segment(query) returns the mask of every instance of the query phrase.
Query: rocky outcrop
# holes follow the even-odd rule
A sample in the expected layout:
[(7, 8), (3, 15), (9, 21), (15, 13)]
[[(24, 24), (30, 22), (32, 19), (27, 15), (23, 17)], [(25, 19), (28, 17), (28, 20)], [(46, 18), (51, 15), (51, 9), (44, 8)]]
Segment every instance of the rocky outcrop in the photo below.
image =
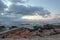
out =
[(5, 26), (0, 25), (0, 32), (4, 31), (6, 29)]
[[(21, 28), (17, 28), (16, 26), (12, 26), (12, 27), (13, 28), (8, 31), (1, 34), (0, 32), (0, 38), (30, 38), (36, 36), (42, 37), (49, 36), (53, 35), (60, 34), (60, 28), (59, 29), (60, 26), (55, 25), (51, 25), (47, 24), (48, 25), (40, 26), (34, 26), (34, 28), (32, 29), (23, 27)], [(58, 28), (59, 30), (57, 30)], [(54, 28), (54, 26), (55, 26), (55, 27)]]

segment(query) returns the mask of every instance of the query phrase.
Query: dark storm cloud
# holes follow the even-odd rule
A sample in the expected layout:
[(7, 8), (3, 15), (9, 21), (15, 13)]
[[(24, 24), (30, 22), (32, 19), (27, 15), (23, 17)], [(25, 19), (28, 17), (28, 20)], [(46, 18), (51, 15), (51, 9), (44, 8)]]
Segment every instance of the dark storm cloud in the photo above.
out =
[(4, 12), (4, 10), (7, 6), (0, 0), (0, 13)]
[(47, 9), (46, 11), (43, 7), (41, 7), (29, 6), (27, 7), (23, 5), (11, 5), (9, 9), (9, 12), (12, 13), (20, 14), (25, 15), (35, 15), (37, 13), (42, 16), (49, 15), (50, 15), (50, 13)]

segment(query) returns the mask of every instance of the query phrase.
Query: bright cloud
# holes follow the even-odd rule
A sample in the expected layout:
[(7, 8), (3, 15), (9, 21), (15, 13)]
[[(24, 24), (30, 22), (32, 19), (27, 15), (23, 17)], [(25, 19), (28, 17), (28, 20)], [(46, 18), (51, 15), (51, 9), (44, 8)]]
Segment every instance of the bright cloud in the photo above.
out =
[(31, 20), (51, 20), (55, 18), (53, 17), (45, 17), (47, 18), (40, 16), (23, 16), (22, 19)]
[[(28, 0), (0, 0), (0, 22), (4, 23), (5, 21), (5, 24), (9, 24), (15, 22), (20, 23), (26, 20), (26, 21), (29, 20), (27, 21), (32, 20), (30, 21), (34, 20), (32, 21), (38, 20), (39, 22), (43, 20), (45, 23), (46, 21), (47, 20), (53, 22), (54, 21), (55, 22), (59, 22), (60, 24), (60, 14), (55, 15), (57, 14), (54, 15), (54, 13), (51, 13), (49, 10), (45, 9), (44, 5), (43, 7), (31, 5), (29, 5)], [(40, 5), (39, 3), (38, 5)], [(35, 1), (36, 0), (34, 0), (34, 1)], [(31, 2), (32, 2), (33, 1), (31, 1)], [(36, 5), (36, 4), (35, 3), (35, 5)], [(53, 12), (53, 11), (52, 10), (52, 12)], [(30, 1), (30, 0), (29, 0), (29, 1)]]
[(6, 6), (7, 4), (8, 8), (12, 3), (8, 0), (2, 0)]

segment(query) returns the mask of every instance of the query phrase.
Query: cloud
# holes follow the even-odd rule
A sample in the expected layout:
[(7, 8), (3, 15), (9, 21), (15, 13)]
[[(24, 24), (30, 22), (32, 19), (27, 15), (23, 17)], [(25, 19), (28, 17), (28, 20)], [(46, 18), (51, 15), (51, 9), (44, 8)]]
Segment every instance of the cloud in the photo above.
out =
[[(20, 26), (21, 23), (35, 23), (33, 24), (37, 23), (35, 24), (39, 23), (39, 24), (43, 23), (41, 24), (46, 23), (60, 23), (60, 14), (56, 14), (55, 16), (52, 15), (50, 16), (51, 13), (47, 10), (42, 7), (30, 6), (32, 5), (28, 6), (29, 5), (26, 6), (25, 2), (26, 4), (27, 0), (0, 0), (0, 14), (1, 12), (0, 19), (0, 24), (5, 25), (10, 25), (8, 26), (15, 25)], [(19, 3), (19, 5), (15, 5), (18, 4)], [(25, 20), (28, 19), (30, 20)], [(6, 8), (7, 8), (7, 9), (6, 10)]]
[(0, 13), (3, 13), (5, 8), (7, 8), (7, 6), (1, 1), (3, 0), (0, 0)]
[(15, 4), (18, 3), (24, 3), (28, 1), (26, 0), (8, 0), (11, 2)]
[(29, 6), (25, 7), (27, 6), (21, 5), (11, 5), (9, 9), (9, 13), (12, 13), (25, 15), (35, 15), (36, 13), (41, 16), (50, 15), (50, 13), (47, 9), (46, 11), (43, 7), (41, 7)]
[(45, 21), (55, 19), (52, 17), (47, 17), (45, 18), (41, 16), (24, 16), (20, 18), (23, 18), (21, 19), (28, 20), (32, 20), (39, 21), (40, 20)]

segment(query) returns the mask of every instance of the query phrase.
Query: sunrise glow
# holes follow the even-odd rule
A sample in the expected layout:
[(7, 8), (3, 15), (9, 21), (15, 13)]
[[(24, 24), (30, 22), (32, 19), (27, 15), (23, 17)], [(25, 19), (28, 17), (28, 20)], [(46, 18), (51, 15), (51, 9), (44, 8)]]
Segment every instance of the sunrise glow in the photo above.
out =
[(55, 18), (53, 17), (45, 17), (47, 18), (40, 16), (23, 16), (22, 19), (31, 20), (50, 20)]

